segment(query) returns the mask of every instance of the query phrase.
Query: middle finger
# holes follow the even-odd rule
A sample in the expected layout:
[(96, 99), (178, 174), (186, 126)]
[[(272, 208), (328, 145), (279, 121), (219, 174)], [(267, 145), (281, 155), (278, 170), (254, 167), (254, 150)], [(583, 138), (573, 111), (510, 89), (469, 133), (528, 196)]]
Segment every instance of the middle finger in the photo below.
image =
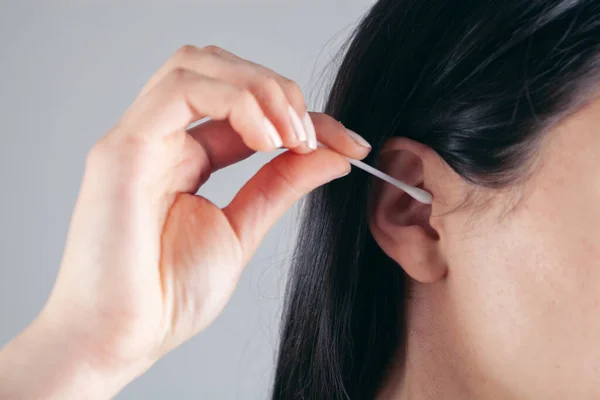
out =
[(316, 148), (316, 132), (312, 121), (307, 111), (304, 96), (296, 83), (263, 66), (241, 58), (215, 46), (208, 46), (202, 49), (191, 46), (184, 46), (151, 78), (146, 86), (142, 91), (142, 95), (157, 83), (162, 77), (175, 68), (182, 68), (240, 87), (245, 88), (252, 92), (260, 103), (264, 113), (275, 126), (283, 140), (284, 146), (300, 153), (305, 153)]

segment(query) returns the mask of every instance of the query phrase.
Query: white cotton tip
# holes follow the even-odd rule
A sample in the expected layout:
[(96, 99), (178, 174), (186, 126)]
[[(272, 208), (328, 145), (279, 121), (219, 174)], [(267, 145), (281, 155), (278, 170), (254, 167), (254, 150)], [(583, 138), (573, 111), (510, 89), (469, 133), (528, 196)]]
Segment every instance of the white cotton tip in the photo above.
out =
[[(424, 204), (432, 204), (433, 199), (431, 194), (424, 190), (407, 184), (386, 174), (383, 172), (361, 161), (351, 158), (345, 157), (351, 164), (385, 181), (402, 190), (416, 200)], [(329, 147), (318, 141), (319, 146), (330, 149)]]

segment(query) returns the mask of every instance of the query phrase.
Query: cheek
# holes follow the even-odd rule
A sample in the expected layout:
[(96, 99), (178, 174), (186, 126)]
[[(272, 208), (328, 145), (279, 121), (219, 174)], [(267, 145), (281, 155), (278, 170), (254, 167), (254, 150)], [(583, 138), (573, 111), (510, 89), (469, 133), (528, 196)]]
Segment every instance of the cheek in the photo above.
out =
[[(600, 216), (580, 215), (571, 209), (562, 213), (532, 206), (498, 224), (482, 225), (463, 239), (446, 245), (456, 251), (450, 253), (450, 273), (448, 277), (448, 287), (460, 325), (461, 334), (480, 367), (493, 369), (490, 373), (507, 384), (541, 378), (555, 382), (565, 380), (587, 382), (598, 382), (598, 376), (585, 376), (588, 371), (600, 370), (600, 319), (598, 315), (600, 308), (600, 251), (598, 229), (594, 222), (599, 220)], [(524, 386), (522, 394), (532, 389)], [(530, 209), (540, 210), (536, 216)]]

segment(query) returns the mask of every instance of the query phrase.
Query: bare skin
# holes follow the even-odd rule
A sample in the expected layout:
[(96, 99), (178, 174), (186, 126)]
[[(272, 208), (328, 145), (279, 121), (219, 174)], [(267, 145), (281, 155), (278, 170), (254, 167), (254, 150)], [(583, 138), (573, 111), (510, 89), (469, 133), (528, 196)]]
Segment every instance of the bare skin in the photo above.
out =
[[(590, 400), (600, 398), (600, 320), (598, 316), (600, 309), (600, 244), (598, 240), (600, 187), (600, 98), (594, 98), (586, 106), (547, 132), (536, 153), (530, 176), (519, 184), (505, 190), (484, 189), (467, 184), (431, 149), (405, 138), (393, 138), (386, 143), (380, 167), (391, 175), (415, 185), (420, 184), (434, 195), (433, 205), (420, 205), (389, 185), (379, 185), (373, 197), (377, 205), (370, 227), (380, 247), (411, 277), (412, 292), (408, 303), (408, 346), (381, 392), (381, 399), (462, 399), (533, 399), (556, 400), (567, 399)], [(464, 195), (473, 194), (473, 201), (462, 208)], [(400, 367), (406, 357), (405, 369)]]
[[(299, 198), (315, 188), (348, 172), (351, 166), (340, 154), (362, 160), (370, 150), (356, 142), (338, 122), (323, 114), (311, 113), (308, 121), (303, 97), (296, 84), (268, 69), (214, 47), (200, 48), (183, 47), (153, 76), (119, 123), (91, 149), (55, 288), (38, 318), (0, 352), (0, 399), (103, 399), (111, 397), (165, 354), (208, 326), (227, 303), (242, 271), (268, 229)], [(381, 168), (392, 176), (432, 193), (433, 205), (419, 204), (394, 187), (375, 182), (371, 231), (378, 244), (411, 278), (411, 296), (408, 302), (408, 345), (382, 386), (380, 399), (545, 399), (600, 399), (600, 328), (598, 291), (600, 250), (598, 239), (600, 168), (600, 100), (595, 100), (546, 134), (530, 178), (509, 190), (481, 189), (464, 182), (432, 149), (405, 138), (392, 138), (384, 145)], [(243, 159), (257, 151), (272, 151), (277, 144), (263, 118), (272, 122), (283, 146), (290, 149), (262, 168), (223, 210), (194, 193), (214, 171)], [(335, 151), (310, 148), (315, 141), (309, 123), (313, 123), (319, 140)], [(214, 120), (187, 132), (188, 124), (207, 115)], [(292, 107), (305, 132), (295, 129), (288, 107)], [(475, 200), (467, 207), (456, 208), (470, 192)]]
[[(97, 142), (88, 155), (83, 181), (72, 219), (61, 267), (52, 294), (37, 318), (0, 352), (0, 398), (21, 399), (109, 399), (169, 351), (207, 327), (222, 310), (234, 290), (243, 269), (272, 224), (306, 192), (350, 172), (350, 165), (342, 155), (362, 160), (370, 150), (354, 140), (340, 123), (323, 114), (307, 113), (304, 97), (294, 82), (268, 69), (211, 45), (201, 49), (185, 45), (152, 77), (115, 127)], [(213, 172), (241, 160), (258, 151), (273, 151), (279, 145), (291, 149), (270, 161), (240, 191), (230, 204), (221, 209), (195, 193)], [(213, 120), (187, 131), (189, 124), (207, 116)], [(317, 138), (331, 149), (315, 148)]]

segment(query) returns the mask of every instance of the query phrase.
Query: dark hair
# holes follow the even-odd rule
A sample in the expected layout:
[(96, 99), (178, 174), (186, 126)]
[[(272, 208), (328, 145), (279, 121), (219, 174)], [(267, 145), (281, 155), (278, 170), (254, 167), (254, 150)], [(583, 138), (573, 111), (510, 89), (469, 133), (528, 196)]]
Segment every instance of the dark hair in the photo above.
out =
[[(389, 136), (403, 136), (421, 142), (435, 150), (458, 174), (475, 186), (504, 187), (514, 183), (531, 169), (535, 146), (545, 130), (583, 105), (594, 92), (600, 77), (600, 2), (595, 0), (482, 0), (478, 1), (418, 0), (380, 0), (370, 10), (354, 33), (332, 88), (325, 111), (367, 139), (374, 147), (366, 162), (376, 164), (378, 151)], [(315, 190), (305, 199), (303, 220), (289, 277), (273, 394), (273, 399), (374, 399), (397, 354), (402, 355), (406, 337), (405, 314), (408, 280), (402, 269), (381, 250), (371, 235), (368, 226), (368, 197), (371, 190), (371, 177), (360, 170)]]

